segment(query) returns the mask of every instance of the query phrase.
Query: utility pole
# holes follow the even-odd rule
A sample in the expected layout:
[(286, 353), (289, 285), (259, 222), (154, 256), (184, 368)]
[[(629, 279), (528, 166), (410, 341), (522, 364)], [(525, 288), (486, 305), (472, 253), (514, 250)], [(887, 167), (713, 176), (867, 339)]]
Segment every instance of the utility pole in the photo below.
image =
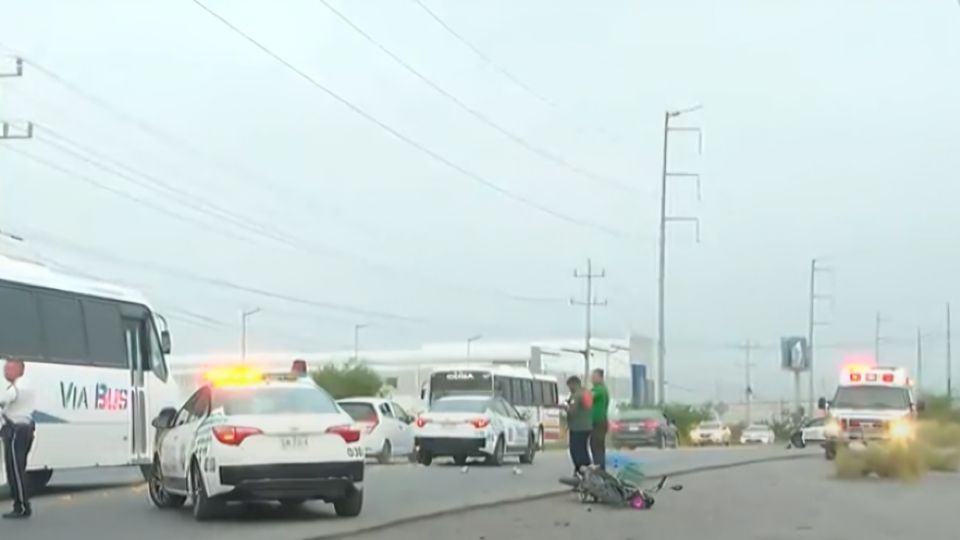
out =
[[(824, 326), (830, 323), (816, 321), (816, 301), (826, 300), (833, 301), (832, 295), (819, 293), (817, 286), (817, 275), (823, 273), (829, 273), (831, 269), (823, 267), (817, 258), (813, 258), (810, 263), (809, 280), (808, 344), (809, 395), (808, 404), (808, 414), (812, 414), (815, 409), (816, 400), (814, 382), (815, 378), (814, 367), (814, 347), (815, 330), (816, 326)], [(795, 378), (796, 408), (799, 409), (800, 381), (800, 373), (796, 372)]]
[(746, 421), (749, 426), (752, 420), (752, 400), (754, 393), (752, 386), (751, 371), (752, 364), (751, 359), (751, 354), (753, 350), (759, 348), (758, 346), (748, 339), (741, 345), (737, 347), (745, 352), (744, 368), (745, 372), (745, 379), (744, 394), (746, 413)]
[(917, 366), (917, 391), (921, 396), (923, 393), (923, 367), (922, 344), (922, 335), (921, 330), (918, 326), (916, 336), (916, 344)]
[(658, 299), (657, 372), (657, 401), (659, 405), (663, 405), (665, 401), (665, 362), (666, 350), (665, 311), (666, 246), (667, 224), (671, 222), (686, 222), (695, 224), (697, 243), (700, 238), (700, 228), (699, 219), (695, 217), (675, 216), (667, 216), (667, 191), (669, 178), (680, 178), (695, 179), (697, 186), (698, 200), (700, 196), (700, 177), (699, 173), (679, 172), (670, 172), (668, 164), (670, 134), (674, 132), (687, 132), (696, 133), (698, 137), (698, 152), (702, 152), (702, 130), (697, 127), (673, 127), (669, 124), (673, 118), (701, 109), (703, 107), (698, 105), (687, 109), (665, 112), (664, 116), (663, 139), (663, 149), (659, 229)]
[(607, 306), (607, 300), (600, 301), (594, 296), (593, 289), (593, 279), (600, 279), (605, 277), (605, 269), (601, 269), (599, 273), (594, 273), (592, 265), (592, 261), (589, 257), (587, 260), (586, 272), (582, 273), (577, 269), (574, 270), (573, 277), (586, 280), (586, 293), (584, 301), (578, 301), (574, 299), (569, 300), (571, 305), (580, 305), (585, 307), (585, 345), (583, 350), (584, 360), (584, 385), (589, 378), (590, 370), (590, 364), (592, 328), (592, 308), (595, 306)]
[(952, 403), (952, 374), (951, 341), (951, 316), (950, 305), (949, 301), (946, 305), (946, 353), (947, 375), (946, 383), (947, 387), (947, 397)]
[(251, 316), (261, 311), (261, 308), (258, 307), (250, 310), (243, 310), (241, 313), (241, 362), (245, 363), (246, 359), (247, 345), (247, 319)]
[(466, 353), (467, 359), (471, 359), (471, 346), (473, 342), (480, 340), (483, 336), (479, 334), (468, 338), (466, 341)]
[(360, 337), (360, 330), (369, 326), (366, 324), (354, 324), (354, 348), (353, 361), (359, 361), (359, 353), (360, 343), (359, 345)]

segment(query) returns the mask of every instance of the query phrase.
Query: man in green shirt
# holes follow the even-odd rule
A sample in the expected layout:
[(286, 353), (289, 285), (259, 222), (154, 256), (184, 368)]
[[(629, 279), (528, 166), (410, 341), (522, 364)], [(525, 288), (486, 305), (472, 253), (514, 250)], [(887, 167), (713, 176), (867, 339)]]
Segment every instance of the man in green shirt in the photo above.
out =
[(591, 411), (592, 429), (590, 440), (590, 446), (593, 464), (602, 470), (605, 470), (606, 438), (608, 427), (609, 394), (604, 382), (604, 371), (600, 369), (594, 369), (591, 375), (592, 389), (592, 407)]
[(570, 396), (564, 406), (566, 413), (569, 443), (569, 451), (574, 467), (574, 476), (578, 474), (581, 468), (591, 465), (588, 445), (592, 427), (591, 409), (586, 399), (585, 390), (579, 377), (573, 376), (567, 380), (567, 385), (570, 392)]

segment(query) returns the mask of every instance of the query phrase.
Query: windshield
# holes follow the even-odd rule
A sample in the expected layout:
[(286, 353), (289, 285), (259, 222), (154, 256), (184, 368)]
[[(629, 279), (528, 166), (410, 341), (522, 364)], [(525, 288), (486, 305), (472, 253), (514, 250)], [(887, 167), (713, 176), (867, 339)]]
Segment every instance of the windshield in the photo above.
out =
[(630, 411), (624, 411), (620, 413), (620, 419), (625, 420), (661, 420), (663, 417), (659, 411), (653, 410), (648, 411), (640, 410), (632, 410)]
[(721, 426), (721, 424), (716, 422), (706, 422), (699, 424), (699, 428), (702, 429), (719, 429)]
[(762, 425), (752, 425), (748, 427), (747, 426), (746, 431), (767, 431), (769, 427)]
[(859, 386), (839, 387), (832, 404), (832, 408), (845, 409), (887, 409), (902, 410), (910, 407), (910, 399), (908, 390), (904, 388), (879, 386), (866, 386)]
[(493, 378), (490, 372), (486, 371), (463, 370), (465, 371), (447, 371), (432, 373), (430, 380), (431, 401), (450, 395), (465, 394), (480, 395), (493, 393)]
[(303, 414), (326, 414), (339, 412), (335, 402), (324, 390), (311, 388), (257, 388), (240, 388), (218, 389), (215, 394), (214, 408), (223, 407), (225, 413), (229, 415)]
[(360, 402), (339, 402), (340, 407), (354, 420), (358, 422), (376, 422), (378, 419), (374, 406), (372, 404)]
[(489, 404), (489, 400), (483, 399), (440, 399), (432, 404), (430, 408), (430, 412), (446, 412), (469, 413), (480, 413), (485, 412)]

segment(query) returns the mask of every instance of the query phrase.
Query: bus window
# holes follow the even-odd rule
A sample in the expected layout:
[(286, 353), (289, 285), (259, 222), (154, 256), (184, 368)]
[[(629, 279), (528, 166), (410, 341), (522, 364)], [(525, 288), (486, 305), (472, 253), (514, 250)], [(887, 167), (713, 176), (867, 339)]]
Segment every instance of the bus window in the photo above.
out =
[(512, 395), (510, 385), (510, 379), (506, 377), (502, 376), (496, 376), (495, 378), (496, 394), (505, 399), (509, 402)]
[(540, 406), (544, 405), (544, 395), (543, 391), (544, 387), (544, 383), (537, 381), (533, 381), (533, 405)]
[(517, 378), (509, 377), (511, 389), (511, 399), (507, 401), (512, 404), (518, 404), (522, 402), (523, 396), (522, 379)]
[(522, 394), (522, 400), (519, 404), (527, 406), (535, 404), (534, 399), (534, 394), (533, 390), (534, 382), (531, 380), (521, 380)]
[(45, 293), (38, 293), (37, 297), (42, 318), (46, 347), (46, 356), (48, 360), (72, 364), (81, 364), (86, 363), (87, 356), (87, 342), (84, 333), (84, 324), (79, 301), (68, 296)]
[(128, 361), (126, 357), (124, 333), (121, 326), (119, 306), (115, 303), (95, 300), (83, 299), (82, 303), (86, 327), (89, 352), (88, 360), (91, 365), (128, 368)]
[(148, 327), (149, 366), (151, 370), (159, 380), (166, 382), (169, 375), (163, 354), (161, 348), (160, 339), (152, 320), (148, 320), (146, 323)]
[(33, 359), (40, 360), (43, 356), (42, 325), (38, 307), (34, 294), (24, 289), (0, 283), (0, 357), (16, 357), (28, 360)]

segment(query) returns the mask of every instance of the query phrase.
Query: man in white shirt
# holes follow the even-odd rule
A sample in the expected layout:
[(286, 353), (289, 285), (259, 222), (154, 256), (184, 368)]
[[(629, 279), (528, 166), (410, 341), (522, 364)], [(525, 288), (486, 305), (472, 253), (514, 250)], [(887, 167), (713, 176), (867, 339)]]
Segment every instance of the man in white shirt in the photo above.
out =
[(25, 474), (28, 456), (34, 440), (35, 426), (32, 416), (33, 411), (32, 392), (22, 381), (25, 367), (22, 361), (8, 358), (4, 363), (3, 378), (0, 382), (0, 436), (3, 442), (7, 478), (13, 503), (13, 512), (1, 516), (7, 519), (28, 518), (32, 513)]

